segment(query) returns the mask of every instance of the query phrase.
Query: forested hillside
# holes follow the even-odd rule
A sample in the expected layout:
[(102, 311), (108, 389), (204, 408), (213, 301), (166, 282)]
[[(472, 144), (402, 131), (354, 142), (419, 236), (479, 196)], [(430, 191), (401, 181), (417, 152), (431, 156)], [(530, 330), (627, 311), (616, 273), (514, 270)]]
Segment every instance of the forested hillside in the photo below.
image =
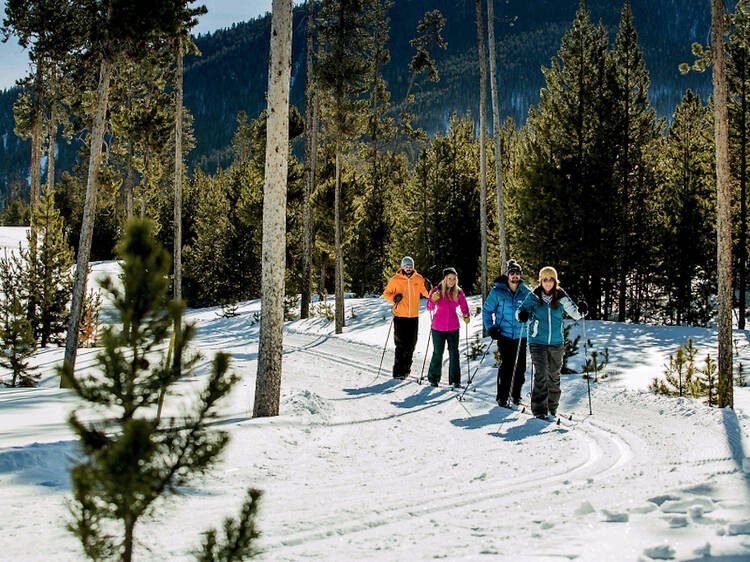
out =
[[(202, 56), (186, 58), (184, 103), (194, 117), (196, 147), (188, 156), (188, 163), (213, 173), (218, 166), (227, 167), (233, 158), (230, 145), (238, 112), (245, 111), (252, 120), (265, 108), (270, 23), (269, 16), (237, 24), (230, 28), (199, 36), (196, 41)], [(390, 63), (382, 70), (396, 105), (406, 93), (410, 73), (407, 66), (414, 52), (408, 41), (415, 36), (417, 23), (426, 11), (437, 9), (447, 18), (443, 34), (449, 48), (434, 52), (441, 78), (438, 83), (425, 82), (414, 89), (415, 102), (410, 108), (415, 117), (414, 124), (432, 134), (446, 130), (451, 112), (470, 110), (476, 116), (478, 105), (478, 69), (476, 39), (475, 4), (473, 0), (396, 0), (389, 14), (391, 22)], [(548, 65), (560, 46), (561, 39), (573, 19), (580, 0), (511, 0), (499, 4), (496, 13), (497, 55), (500, 89), (501, 114), (512, 117), (516, 124), (524, 123), (530, 105), (537, 103), (544, 79), (541, 67)], [(651, 76), (650, 98), (659, 115), (670, 117), (688, 87), (704, 96), (710, 91), (710, 74), (679, 75), (678, 63), (692, 60), (690, 46), (693, 41), (705, 41), (709, 30), (710, 14), (706, 4), (692, 0), (633, 0), (632, 7), (639, 38)], [(10, 183), (27, 183), (29, 142), (15, 136), (12, 108), (18, 94), (16, 88), (0, 93), (0, 191), (7, 196)], [(305, 22), (303, 6), (294, 10), (294, 22), (291, 101), (299, 108), (303, 108), (305, 79), (304, 50)], [(589, 0), (586, 4), (595, 23), (601, 19), (614, 39), (622, 5), (619, 0)], [(58, 142), (57, 176), (70, 169), (80, 144), (77, 138), (69, 145), (63, 139)]]

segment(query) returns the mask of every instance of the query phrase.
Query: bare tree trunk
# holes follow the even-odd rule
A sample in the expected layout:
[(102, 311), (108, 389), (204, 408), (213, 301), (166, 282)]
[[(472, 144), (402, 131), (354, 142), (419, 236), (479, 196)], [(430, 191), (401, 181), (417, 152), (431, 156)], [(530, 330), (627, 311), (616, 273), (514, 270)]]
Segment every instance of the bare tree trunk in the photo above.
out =
[(746, 298), (747, 242), (747, 195), (746, 191), (747, 177), (746, 173), (747, 161), (747, 123), (748, 101), (745, 89), (746, 80), (745, 75), (746, 69), (743, 63), (741, 77), (742, 91), (741, 100), (740, 149), (741, 160), (740, 169), (740, 216), (739, 261), (739, 279), (738, 328), (745, 330)]
[(110, 62), (105, 58), (101, 61), (97, 94), (97, 104), (91, 139), (91, 147), (87, 181), (87, 185), (77, 259), (75, 279), (73, 289), (69, 323), (66, 340), (66, 346), (64, 360), (69, 363), (73, 372), (75, 367), (80, 319), (85, 292), (96, 209), (97, 189), (97, 179), (101, 158), (111, 72)]
[(480, 67), (480, 133), (480, 217), (481, 239), (481, 282), (482, 302), (486, 300), (488, 283), (487, 262), (487, 224), (486, 147), (486, 61), (484, 40), (482, 7), (481, 0), (476, 0), (476, 5), (479, 61)]
[(314, 123), (313, 82), (313, 60), (314, 42), (313, 38), (314, 16), (314, 0), (307, 0), (306, 63), (307, 77), (306, 81), (305, 136), (305, 159), (304, 166), (305, 184), (303, 198), (303, 248), (302, 265), (301, 318), (308, 318), (311, 294), (312, 252), (312, 212), (310, 200), (314, 187), (315, 180), (314, 171), (314, 155), (312, 151), (313, 141), (313, 128), (318, 123)]
[[(183, 170), (183, 153), (182, 148), (183, 126), (183, 56), (182, 43), (179, 36), (176, 40), (177, 50), (176, 54), (175, 123), (175, 164), (174, 209), (173, 274), (173, 297), (175, 301), (182, 301), (182, 268), (181, 257), (182, 235), (182, 192)], [(176, 315), (174, 329), (175, 342), (181, 341), (181, 315)], [(181, 370), (181, 353), (174, 353), (173, 360), (173, 368), (178, 374)]]
[(253, 417), (276, 416), (279, 412), (282, 361), (286, 230), (286, 204), (289, 138), (288, 134), (289, 90), (291, 67), (292, 17), (292, 0), (273, 0), (270, 57), (268, 79), (268, 113), (264, 192), (262, 259), (262, 295), (260, 336), (254, 408)]
[(503, 181), (502, 174), (502, 140), (501, 136), (502, 126), (500, 119), (495, 45), (494, 20), (494, 0), (487, 0), (488, 37), (489, 59), (491, 91), (493, 114), (493, 130), (495, 146), (495, 172), (497, 203), (497, 213), (501, 274), (507, 274), (507, 252), (505, 228)]
[(38, 202), (40, 193), (41, 171), (41, 133), (43, 102), (43, 65), (40, 59), (37, 64), (34, 86), (34, 96), (33, 109), (34, 119), (32, 127), (31, 161), (30, 176), (30, 200), (32, 229), (33, 227), (33, 212)]
[(55, 187), (55, 158), (56, 138), (57, 128), (55, 104), (53, 100), (50, 105), (50, 116), (48, 138), (48, 155), (47, 178), (47, 189), (50, 194)]
[(126, 213), (127, 219), (134, 217), (134, 204), (133, 195), (135, 184), (135, 170), (133, 164), (133, 149), (131, 145), (129, 152), (129, 156), (127, 166), (127, 174), (125, 182)]
[(718, 275), (718, 347), (719, 407), (733, 406), (732, 311), (733, 306), (732, 285), (732, 273), (731, 190), (729, 178), (728, 147), (728, 127), (726, 69), (724, 47), (724, 38), (725, 32), (723, 6), (722, 0), (712, 0), (713, 80), (715, 107), (715, 128), (717, 191), (717, 253)]
[(335, 333), (342, 333), (344, 325), (344, 305), (343, 278), (343, 262), (341, 244), (341, 215), (340, 211), (341, 195), (341, 133), (337, 131), (336, 140), (336, 169), (335, 200), (334, 204), (335, 210), (335, 215), (334, 219), (335, 223)]

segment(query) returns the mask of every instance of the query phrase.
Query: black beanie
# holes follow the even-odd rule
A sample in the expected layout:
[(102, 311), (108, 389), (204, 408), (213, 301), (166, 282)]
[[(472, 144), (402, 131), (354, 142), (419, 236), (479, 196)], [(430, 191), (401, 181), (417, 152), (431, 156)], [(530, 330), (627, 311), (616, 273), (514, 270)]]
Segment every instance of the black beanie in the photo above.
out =
[(456, 270), (452, 267), (448, 267), (444, 269), (443, 269), (442, 273), (443, 277), (445, 277), (450, 274), (453, 274), (457, 276), (457, 274)]

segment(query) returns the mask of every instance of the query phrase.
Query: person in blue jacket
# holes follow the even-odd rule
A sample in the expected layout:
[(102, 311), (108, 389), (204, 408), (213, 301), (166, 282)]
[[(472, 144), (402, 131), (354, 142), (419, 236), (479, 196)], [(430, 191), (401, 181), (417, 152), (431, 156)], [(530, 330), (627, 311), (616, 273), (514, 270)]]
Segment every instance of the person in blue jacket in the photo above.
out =
[(517, 317), (520, 322), (529, 322), (528, 329), (529, 344), (534, 370), (534, 382), (531, 400), (532, 413), (538, 418), (547, 419), (547, 414), (556, 415), (560, 397), (560, 377), (564, 348), (563, 312), (577, 321), (589, 311), (585, 302), (576, 305), (570, 297), (559, 287), (557, 271), (553, 267), (547, 266), (539, 271), (539, 285), (525, 299), (518, 310)]
[(521, 278), (523, 268), (513, 259), (507, 261), (507, 275), (500, 275), (495, 281), (494, 286), (488, 295), (482, 308), (484, 326), (493, 340), (497, 340), (497, 346), (500, 352), (501, 359), (497, 375), (497, 384), (496, 401), (500, 407), (510, 407), (508, 399), (510, 395), (514, 404), (520, 403), (521, 389), (525, 380), (526, 362), (526, 328), (516, 317), (516, 312), (530, 291)]

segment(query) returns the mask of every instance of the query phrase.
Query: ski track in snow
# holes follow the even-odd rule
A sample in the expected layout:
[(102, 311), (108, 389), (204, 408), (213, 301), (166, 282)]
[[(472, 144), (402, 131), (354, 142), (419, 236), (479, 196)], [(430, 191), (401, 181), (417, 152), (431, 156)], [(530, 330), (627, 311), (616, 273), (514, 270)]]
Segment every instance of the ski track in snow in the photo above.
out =
[[(213, 308), (187, 314), (201, 327), (194, 346), (206, 356), (194, 375), (181, 382), (180, 395), (167, 400), (170, 415), (201, 386), (215, 350), (232, 352), (234, 370), (243, 376), (215, 427), (232, 432), (231, 442), (218, 467), (177, 496), (156, 504), (152, 518), (138, 525), (138, 559), (185, 560), (200, 541), (200, 533), (236, 513), (248, 485), (264, 490), (258, 522), (261, 531), (259, 560), (417, 560), (439, 558), (454, 560), (695, 560), (711, 555), (724, 562), (750, 559), (750, 463), (744, 437), (750, 423), (750, 395), (738, 388), (736, 411), (708, 409), (694, 400), (661, 397), (621, 384), (630, 371), (619, 365), (617, 381), (592, 383), (593, 416), (589, 416), (585, 380), (564, 376), (561, 410), (574, 416), (557, 426), (522, 413), (498, 408), (494, 401), (495, 370), (491, 354), (476, 372), (476, 390), (469, 390), (461, 403), (455, 391), (391, 379), (392, 342), (379, 369), (387, 325), (382, 299), (355, 300), (358, 314), (342, 336), (331, 335), (330, 324), (319, 319), (293, 322), (285, 329), (281, 416), (254, 420), (250, 415), (257, 362), (257, 301), (240, 306), (238, 318), (217, 318)], [(44, 374), (42, 388), (0, 391), (0, 504), (6, 523), (0, 536), (0, 560), (82, 560), (79, 544), (64, 530), (65, 499), (70, 493), (67, 473), (78, 452), (65, 419), (76, 403), (67, 392), (57, 389), (52, 369), (63, 351), (49, 348), (35, 357)], [(647, 334), (642, 350), (634, 340), (627, 361), (638, 355), (660, 357), (654, 346), (668, 347), (682, 336), (667, 328), (662, 342), (657, 328), (633, 328)], [(426, 338), (421, 334), (411, 372), (418, 377), (423, 365)], [(612, 340), (603, 323), (592, 323), (588, 336), (596, 342)], [(96, 368), (95, 350), (80, 350), (78, 370)], [(639, 377), (661, 375), (661, 363), (631, 366)], [(612, 331), (622, 340), (628, 327), (619, 325)], [(46, 539), (24, 546), (26, 537), (38, 535)]]

